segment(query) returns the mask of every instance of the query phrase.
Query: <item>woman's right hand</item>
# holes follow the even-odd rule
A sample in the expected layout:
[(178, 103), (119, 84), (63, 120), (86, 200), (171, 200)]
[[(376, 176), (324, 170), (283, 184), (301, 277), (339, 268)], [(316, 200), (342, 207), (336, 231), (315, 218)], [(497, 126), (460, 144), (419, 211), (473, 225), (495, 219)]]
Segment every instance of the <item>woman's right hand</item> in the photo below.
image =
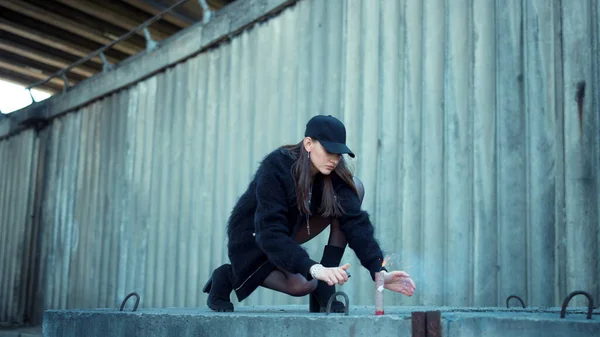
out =
[[(343, 285), (348, 279), (348, 275), (346, 271), (351, 265), (347, 263), (339, 267), (324, 267), (321, 265), (314, 265), (311, 269), (311, 275), (316, 279), (326, 282), (330, 286), (336, 284)], [(314, 275), (312, 272), (314, 267)]]

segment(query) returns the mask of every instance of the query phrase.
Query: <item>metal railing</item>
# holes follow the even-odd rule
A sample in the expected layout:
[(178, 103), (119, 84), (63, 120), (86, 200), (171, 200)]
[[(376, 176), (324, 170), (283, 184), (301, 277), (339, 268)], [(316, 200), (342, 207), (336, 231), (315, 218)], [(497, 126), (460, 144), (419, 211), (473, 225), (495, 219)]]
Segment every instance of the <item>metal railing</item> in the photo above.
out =
[[(68, 66), (51, 75), (47, 78), (29, 85), (25, 89), (28, 91), (33, 103), (37, 102), (31, 93), (31, 89), (45, 84), (55, 78), (60, 78), (64, 81), (63, 92), (65, 92), (71, 87), (66, 74), (72, 69), (90, 60), (95, 57), (99, 56), (103, 63), (103, 68), (102, 72), (105, 73), (111, 70), (113, 65), (106, 58), (104, 52), (115, 45), (142, 31), (146, 40), (146, 51), (153, 51), (159, 44), (152, 39), (148, 26), (160, 19), (166, 14), (189, 0), (181, 0), (144, 22), (132, 30), (124, 34), (112, 42), (96, 50)], [(203, 12), (203, 24), (208, 23), (212, 16), (212, 12), (206, 0), (197, 0), (202, 8)]]

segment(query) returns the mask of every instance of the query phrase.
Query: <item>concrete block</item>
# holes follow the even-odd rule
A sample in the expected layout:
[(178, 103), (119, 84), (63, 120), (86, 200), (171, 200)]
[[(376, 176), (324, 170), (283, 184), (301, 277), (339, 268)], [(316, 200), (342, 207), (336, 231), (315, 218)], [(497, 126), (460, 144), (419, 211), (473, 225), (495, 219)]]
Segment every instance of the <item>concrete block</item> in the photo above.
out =
[(205, 308), (189, 309), (151, 309), (134, 312), (120, 312), (116, 310), (75, 311), (57, 310), (46, 311), (44, 319), (43, 329), (45, 337), (64, 336), (170, 336), (298, 336), (322, 336), (326, 330), (328, 337), (343, 336), (367, 336), (373, 334), (380, 336), (410, 336), (410, 316), (393, 315), (375, 316), (374, 313), (368, 314), (366, 309), (360, 308), (352, 310), (350, 315), (334, 314), (308, 313), (305, 306), (287, 306), (285, 307), (242, 307), (234, 313), (214, 313)]
[(20, 334), (20, 337), (42, 337), (42, 335), (41, 330), (39, 333), (33, 332), (24, 332)]
[(24, 327), (18, 328), (4, 329), (0, 330), (0, 337), (42, 337), (42, 330), (41, 326), (37, 326), (39, 327)]
[(411, 337), (411, 313), (415, 311), (440, 311), (442, 315), (442, 335), (447, 337), (504, 336), (518, 337), (541, 336), (571, 336), (591, 337), (600, 335), (600, 312), (596, 312), (591, 320), (586, 319), (581, 308), (570, 309), (566, 319), (559, 319), (559, 308), (534, 308), (520, 309), (484, 308), (386, 307), (384, 316), (375, 316), (373, 306), (352, 307), (348, 315), (340, 314), (308, 313), (306, 306), (291, 306), (272, 307), (240, 307), (233, 313), (215, 313), (206, 308), (185, 308), (145, 309), (134, 312), (105, 309), (84, 311), (50, 310), (45, 313), (43, 327), (43, 337), (99, 336), (165, 336), (272, 336), (305, 337), (328, 335), (326, 337), (369, 336), (385, 337), (390, 336)]
[(20, 332), (16, 331), (4, 331), (0, 330), (0, 337), (20, 337)]
[(559, 320), (556, 315), (550, 314), (538, 314), (528, 317), (515, 313), (509, 316), (486, 315), (476, 314), (463, 314), (447, 315), (444, 317), (446, 322), (444, 336), (461, 337), (498, 336), (508, 336), (515, 337), (519, 336), (572, 337), (578, 336), (583, 337), (591, 337), (600, 335), (600, 321), (597, 316), (595, 320), (587, 320), (582, 316), (576, 318)]

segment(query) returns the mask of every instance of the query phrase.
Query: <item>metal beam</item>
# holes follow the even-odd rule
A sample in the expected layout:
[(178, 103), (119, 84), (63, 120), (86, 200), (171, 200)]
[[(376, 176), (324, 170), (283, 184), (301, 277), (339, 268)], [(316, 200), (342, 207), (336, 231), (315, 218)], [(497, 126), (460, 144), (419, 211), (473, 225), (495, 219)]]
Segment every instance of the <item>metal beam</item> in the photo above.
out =
[[(157, 3), (150, 4), (146, 1), (138, 0), (121, 0), (124, 2), (139, 9), (152, 15), (156, 15), (168, 7), (167, 6), (156, 4)], [(172, 12), (167, 14), (163, 16), (163, 20), (164, 20), (180, 28), (185, 28), (197, 22), (194, 20), (181, 14)]]
[[(19, 74), (24, 75), (37, 80), (42, 80), (47, 78), (50, 74), (44, 73), (44, 72), (30, 67), (25, 65), (20, 64), (16, 64), (12, 61), (5, 60), (4, 58), (0, 58), (0, 67)], [(53, 84), (63, 86), (64, 82), (59, 78), (52, 78), (49, 82)], [(69, 79), (71, 85), (76, 84)]]
[[(0, 69), (0, 79), (20, 85), (26, 87), (30, 84), (38, 80), (29, 76), (17, 73), (4, 69)], [(62, 81), (61, 84), (51, 83), (47, 83), (39, 87), (34, 89), (45, 91), (50, 93), (55, 94), (63, 90)]]
[[(56, 56), (31, 48), (0, 38), (0, 49), (11, 53), (17, 55), (33, 60), (59, 68), (66, 68), (73, 62), (66, 61)], [(83, 66), (72, 68), (70, 72), (87, 77), (91, 77), (99, 71)]]
[[(23, 25), (0, 18), (0, 30), (2, 30), (27, 39), (67, 53), (82, 58), (93, 52), (93, 50), (79, 46), (73, 43), (57, 38), (49, 33), (33, 29)], [(119, 62), (119, 59), (106, 54), (108, 61), (114, 64)], [(101, 57), (95, 57), (90, 60), (101, 65), (103, 64)]]
[[(8, 63), (26, 70), (36, 73), (44, 79), (57, 72), (61, 70), (60, 69), (37, 61), (24, 58), (18, 55), (11, 54), (7, 53), (1, 53), (0, 58), (5, 64)], [(67, 73), (67, 78), (70, 84), (72, 85), (81, 81), (88, 78), (77, 74)], [(60, 80), (60, 77), (57, 78)]]
[[(103, 32), (97, 30), (74, 21), (69, 18), (50, 12), (42, 8), (29, 3), (16, 0), (4, 0), (0, 2), (0, 7), (4, 7), (11, 10), (65, 30), (95, 42), (105, 45), (115, 41), (111, 38), (104, 36)], [(134, 55), (144, 49), (127, 41), (122, 41), (112, 47), (129, 55)]]
[(235, 0), (207, 0), (207, 2), (212, 9), (214, 10), (218, 10), (226, 6), (234, 1)]
[[(126, 16), (95, 3), (87, 1), (57, 0), (59, 2), (92, 16), (129, 31), (133, 30), (146, 20), (139, 21), (133, 20), (130, 16)], [(176, 32), (171, 29), (169, 32), (164, 32), (158, 28), (157, 24), (153, 24), (148, 28), (154, 40), (163, 40)], [(136, 33), (141, 36), (144, 36), (143, 30)]]
[[(114, 12), (120, 13), (122, 15), (141, 23), (151, 19), (154, 15), (139, 9), (126, 3), (124, 0), (120, 0), (118, 1), (110, 1), (102, 2), (102, 6)], [(152, 23), (152, 27), (167, 34), (172, 35), (176, 33), (181, 30), (181, 28), (165, 20), (163, 16), (160, 20)]]

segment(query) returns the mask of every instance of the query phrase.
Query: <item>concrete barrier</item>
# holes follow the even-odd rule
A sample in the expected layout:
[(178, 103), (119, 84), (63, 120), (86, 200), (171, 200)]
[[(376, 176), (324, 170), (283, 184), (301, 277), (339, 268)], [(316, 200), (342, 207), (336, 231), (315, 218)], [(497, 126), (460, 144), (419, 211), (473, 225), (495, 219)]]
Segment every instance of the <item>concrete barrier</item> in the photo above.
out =
[(81, 310), (49, 310), (45, 312), (43, 326), (43, 337), (60, 337), (154, 336), (158, 337), (191, 336), (236, 336), (243, 337), (247, 336), (328, 337), (369, 336), (377, 337), (396, 336), (405, 337), (413, 336), (412, 312), (441, 311), (441, 335), (451, 337), (502, 336), (518, 337), (523, 336), (567, 336), (600, 337), (600, 312), (595, 312), (590, 320), (586, 319), (584, 308), (570, 308), (565, 318), (560, 320), (560, 308), (485, 308), (387, 307), (383, 316), (374, 316), (374, 306), (351, 307), (349, 315), (341, 314), (307, 313), (307, 306), (279, 306), (275, 307), (238, 307), (234, 313), (215, 313), (206, 308), (187, 308), (145, 309), (134, 312), (115, 309)]

